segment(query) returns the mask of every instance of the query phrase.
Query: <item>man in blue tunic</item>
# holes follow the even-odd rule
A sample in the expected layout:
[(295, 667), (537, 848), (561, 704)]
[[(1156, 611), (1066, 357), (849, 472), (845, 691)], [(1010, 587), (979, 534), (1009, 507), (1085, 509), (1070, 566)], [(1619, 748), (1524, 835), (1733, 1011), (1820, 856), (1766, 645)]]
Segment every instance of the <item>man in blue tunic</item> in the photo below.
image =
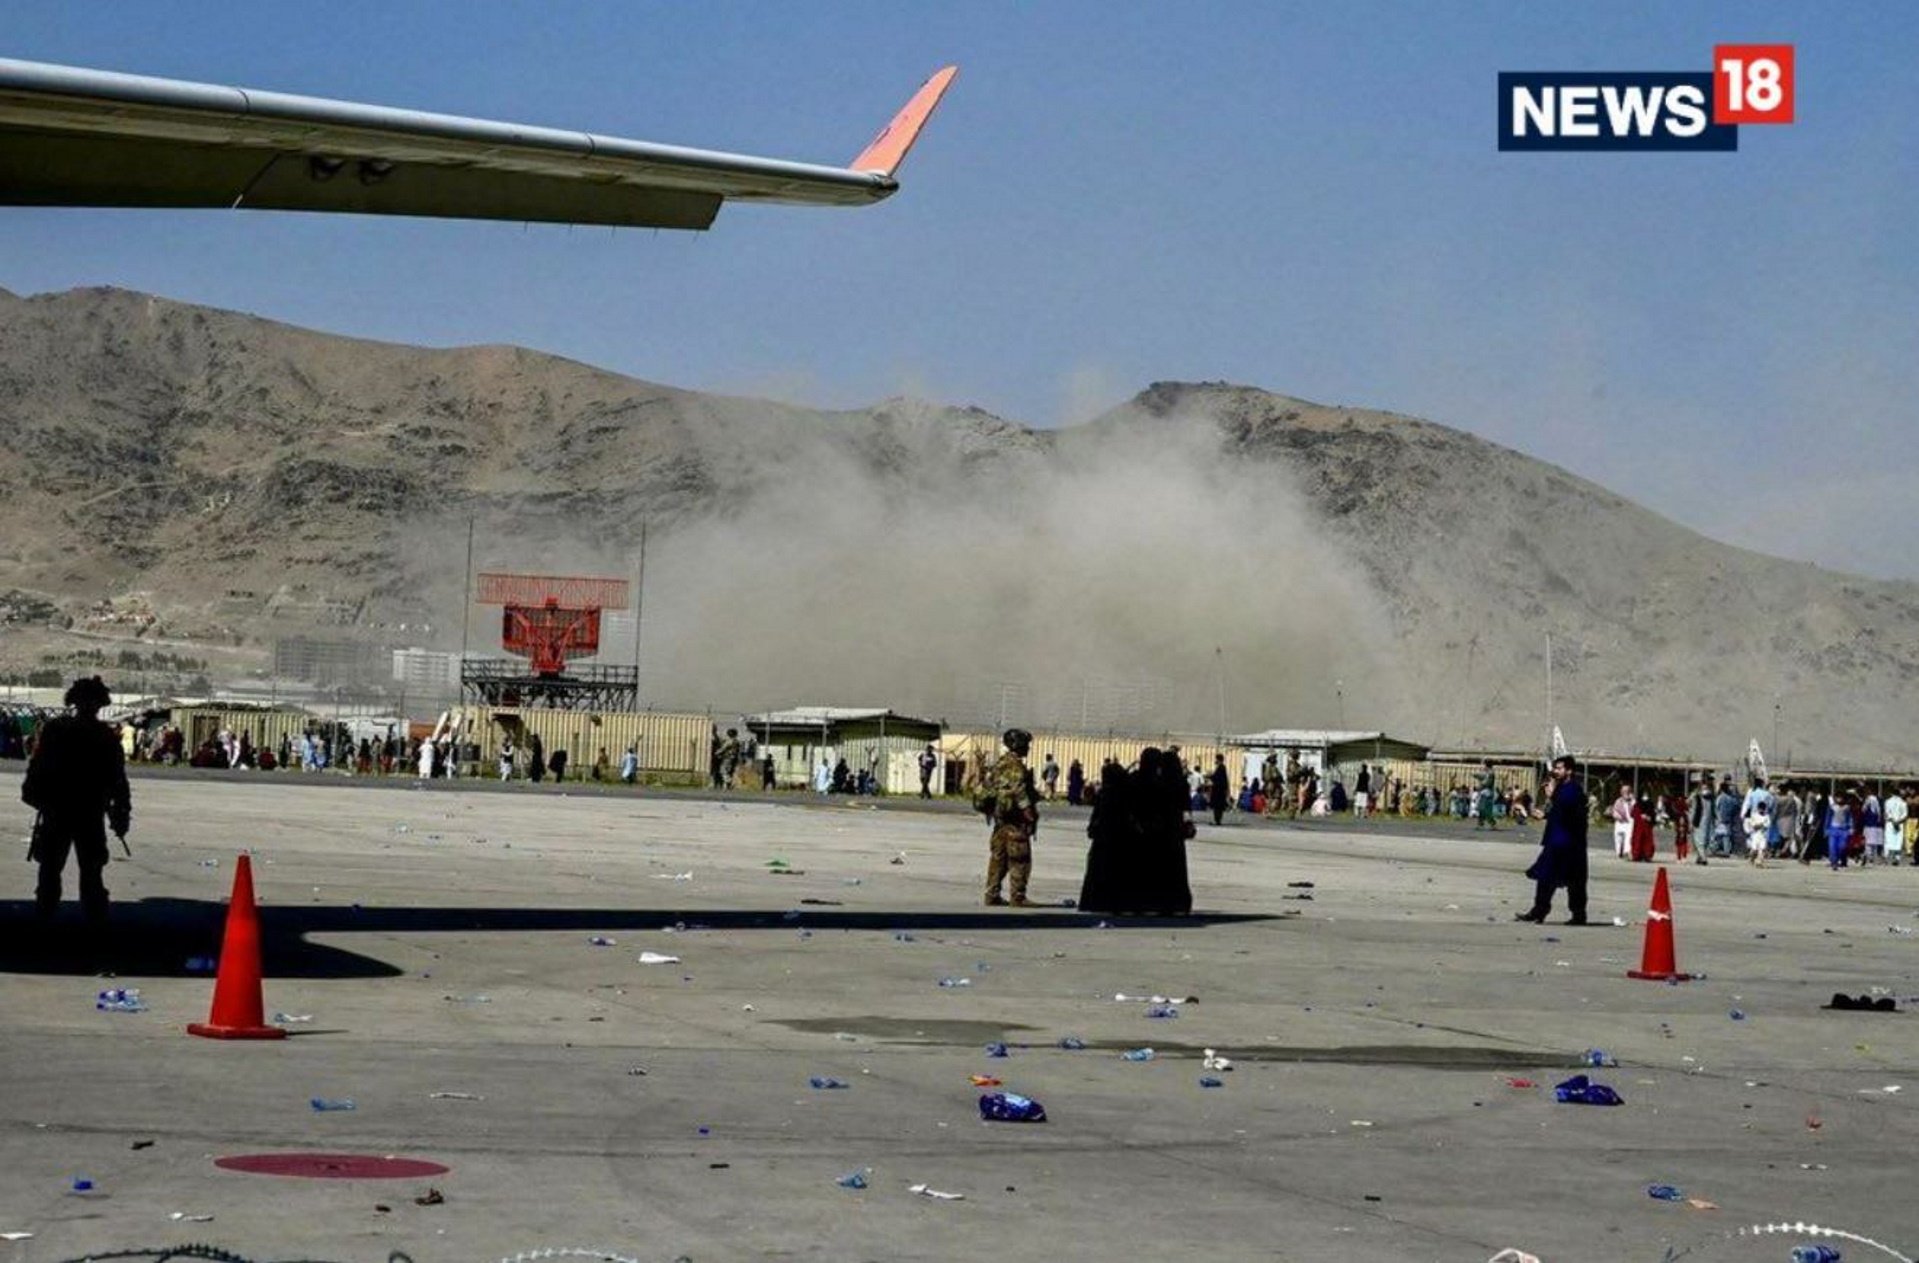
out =
[(1587, 797), (1576, 778), (1576, 762), (1571, 755), (1560, 755), (1551, 764), (1552, 784), (1540, 855), (1526, 875), (1536, 882), (1535, 899), (1531, 910), (1514, 915), (1516, 920), (1543, 924), (1550, 911), (1554, 889), (1565, 886), (1572, 925), (1587, 924), (1587, 844), (1589, 813)]

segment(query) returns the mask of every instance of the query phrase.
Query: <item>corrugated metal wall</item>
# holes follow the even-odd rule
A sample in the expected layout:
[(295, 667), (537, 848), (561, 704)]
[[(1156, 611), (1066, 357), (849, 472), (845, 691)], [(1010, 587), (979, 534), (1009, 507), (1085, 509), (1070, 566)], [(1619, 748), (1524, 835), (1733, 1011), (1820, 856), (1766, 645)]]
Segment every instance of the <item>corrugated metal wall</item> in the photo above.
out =
[[(1177, 743), (1188, 766), (1210, 773), (1217, 755), (1225, 754), (1232, 794), (1237, 799), (1243, 775), (1239, 753), (1206, 739), (1195, 740), (1173, 736), (1133, 737), (1035, 732), (1028, 761), (1037, 778), (1049, 752), (1060, 766), (1059, 794), (1065, 795), (1067, 772), (1075, 758), (1080, 761), (1089, 782), (1096, 782), (1102, 765), (1109, 756), (1128, 766), (1136, 763), (1142, 750), (1152, 745), (1164, 749)], [(999, 733), (949, 732), (943, 736), (939, 748), (957, 790), (975, 778), (980, 768), (998, 758), (1002, 747)]]
[(602, 748), (615, 771), (626, 748), (637, 745), (643, 774), (658, 779), (703, 783), (708, 774), (712, 721), (706, 715), (668, 712), (579, 712), (545, 709), (469, 707), (460, 708), (462, 739), (477, 742), (481, 748), (480, 774), (495, 774), (498, 752), (509, 734), (522, 757), (530, 734), (538, 733), (548, 757), (561, 748), (569, 754), (569, 776), (586, 776)]
[(195, 707), (174, 709), (168, 721), (181, 731), (186, 743), (186, 753), (189, 758), (197, 746), (214, 737), (221, 729), (248, 735), (254, 747), (273, 749), (277, 758), (281, 739), (297, 740), (310, 729), (327, 730), (332, 725), (302, 710), (284, 709), (266, 710)]

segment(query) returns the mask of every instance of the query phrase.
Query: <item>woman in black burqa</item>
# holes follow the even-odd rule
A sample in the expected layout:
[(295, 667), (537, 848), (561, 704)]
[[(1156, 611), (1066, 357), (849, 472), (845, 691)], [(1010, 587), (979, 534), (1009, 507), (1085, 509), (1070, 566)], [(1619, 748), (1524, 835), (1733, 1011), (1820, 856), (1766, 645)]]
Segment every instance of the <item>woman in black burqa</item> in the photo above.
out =
[(1187, 915), (1192, 909), (1185, 845), (1192, 832), (1186, 769), (1176, 756), (1149, 746), (1140, 757), (1139, 817), (1144, 841), (1140, 880), (1140, 901), (1144, 912), (1160, 915)]
[(1078, 906), (1082, 910), (1110, 913), (1129, 913), (1138, 910), (1136, 873), (1142, 848), (1142, 836), (1135, 807), (1133, 777), (1118, 762), (1108, 761), (1102, 769), (1098, 791), (1087, 831), (1090, 842)]

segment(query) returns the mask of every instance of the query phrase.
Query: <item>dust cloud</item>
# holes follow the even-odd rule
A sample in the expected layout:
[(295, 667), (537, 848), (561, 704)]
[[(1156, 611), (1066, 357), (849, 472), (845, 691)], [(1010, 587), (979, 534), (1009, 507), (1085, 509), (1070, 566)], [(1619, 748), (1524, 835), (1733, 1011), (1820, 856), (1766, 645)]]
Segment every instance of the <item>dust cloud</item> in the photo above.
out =
[[(898, 404), (826, 441), (765, 456), (713, 513), (650, 532), (644, 596), (643, 686), (651, 703), (737, 712), (802, 704), (876, 705), (956, 723), (1017, 722), (1036, 727), (1203, 732), (1380, 721), (1396, 695), (1387, 618), (1359, 569), (1315, 522), (1304, 496), (1268, 466), (1228, 463), (1212, 420), (1202, 416), (1156, 418), (1149, 424), (1107, 422), (1009, 444), (974, 442), (978, 414)], [(545, 545), (541, 568), (577, 569), (595, 553), (604, 573), (633, 574), (633, 552)], [(606, 660), (630, 660), (630, 645), (608, 644)]]

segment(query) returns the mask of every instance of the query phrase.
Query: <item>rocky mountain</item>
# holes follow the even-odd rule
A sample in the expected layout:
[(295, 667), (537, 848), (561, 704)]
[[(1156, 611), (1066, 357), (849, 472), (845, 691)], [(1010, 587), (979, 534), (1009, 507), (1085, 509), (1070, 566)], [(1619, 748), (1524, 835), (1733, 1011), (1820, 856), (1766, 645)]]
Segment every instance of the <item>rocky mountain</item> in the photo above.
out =
[(1908, 764), (1919, 729), (1919, 585), (1860, 579), (1715, 543), (1552, 465), (1417, 418), (1305, 402), (1247, 387), (1159, 383), (1102, 418), (1064, 431), (1033, 430), (979, 411), (904, 400), (838, 413), (673, 389), (514, 347), (424, 349), (358, 341), (120, 290), (0, 298), (0, 669), (29, 665), (85, 633), (204, 652), (229, 671), (262, 666), (276, 638), (304, 634), (458, 648), (465, 623), (479, 645), (493, 625), (461, 600), (469, 518), (479, 566), (632, 575), (648, 527), (643, 657), (649, 694), (662, 703), (736, 709), (814, 701), (887, 704), (955, 718), (1019, 717), (1036, 724), (1242, 730), (1274, 725), (1382, 727), (1445, 744), (1538, 746), (1547, 728), (1547, 638), (1552, 644), (1553, 715), (1573, 744), (1730, 758), (1751, 736), (1796, 758)]

